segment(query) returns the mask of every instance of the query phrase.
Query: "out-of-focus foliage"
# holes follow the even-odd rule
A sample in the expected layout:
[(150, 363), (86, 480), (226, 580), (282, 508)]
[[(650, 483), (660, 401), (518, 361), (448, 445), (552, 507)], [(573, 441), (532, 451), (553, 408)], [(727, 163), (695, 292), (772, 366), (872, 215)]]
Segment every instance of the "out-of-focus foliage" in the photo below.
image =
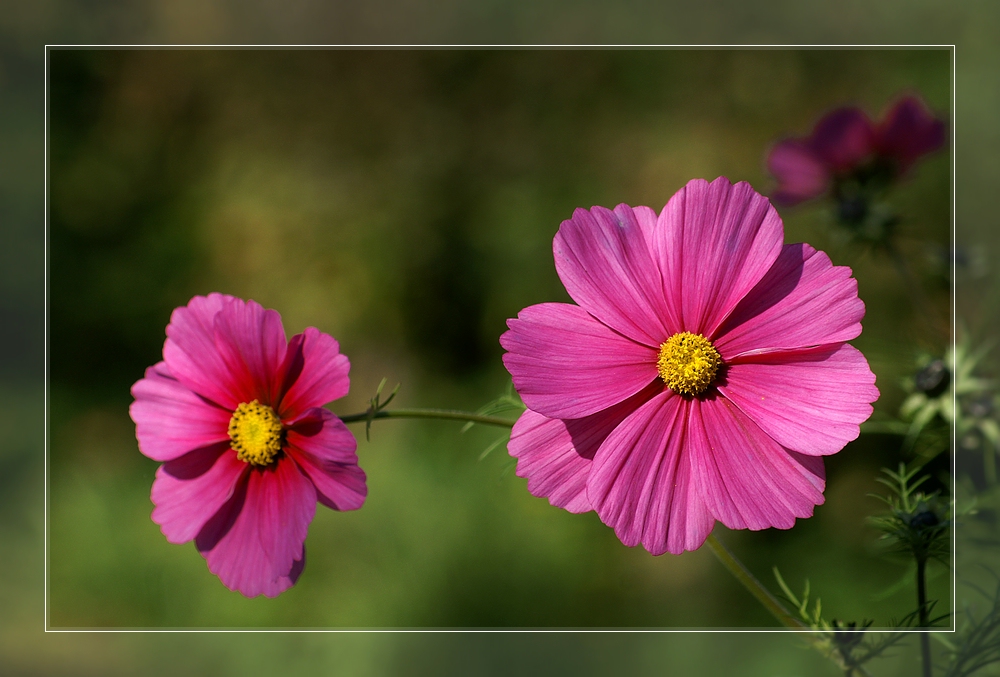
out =
[(935, 359), (925, 355), (920, 358), (921, 366), (912, 376), (904, 380), (903, 388), (910, 393), (900, 406), (900, 415), (910, 422), (904, 446), (912, 449), (928, 425), (937, 417), (945, 426), (924, 436), (922, 448), (916, 450), (926, 460), (950, 448), (953, 427), (962, 447), (969, 451), (981, 450), (983, 457), (983, 474), (989, 485), (996, 482), (995, 454), (1000, 440), (1000, 433), (995, 416), (995, 381), (982, 375), (979, 369), (991, 348), (992, 340), (974, 350), (970, 348), (968, 336), (963, 336), (962, 340), (946, 350), (944, 359)]
[(959, 637), (961, 641), (953, 643), (945, 640), (948, 646), (947, 661), (944, 673), (945, 677), (963, 677), (976, 674), (983, 674), (982, 670), (1000, 663), (1000, 584), (996, 584), (993, 594), (975, 585), (971, 586), (974, 591), (981, 594), (981, 598), (972, 603), (966, 603), (962, 611), (959, 626)]

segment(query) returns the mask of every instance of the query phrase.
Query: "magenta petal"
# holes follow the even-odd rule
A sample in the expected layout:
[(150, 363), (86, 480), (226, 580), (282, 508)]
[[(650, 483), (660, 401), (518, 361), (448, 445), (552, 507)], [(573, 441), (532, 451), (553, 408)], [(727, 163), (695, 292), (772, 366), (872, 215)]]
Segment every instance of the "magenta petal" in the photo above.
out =
[(880, 396), (875, 384), (875, 377), (863, 355), (850, 345), (844, 344), (823, 349), (771, 356), (756, 362), (729, 365), (724, 384), (718, 384), (719, 390), (734, 403), (767, 434), (784, 447), (808, 455), (829, 455), (837, 452), (860, 434), (860, 424), (869, 418), (873, 410), (871, 404)]
[(795, 518), (811, 517), (815, 505), (823, 503), (823, 478), (817, 475), (815, 462), (803, 460), (782, 447), (764, 432), (729, 400), (721, 397), (691, 400), (692, 410), (688, 428), (687, 446), (699, 490), (712, 514), (729, 528), (758, 530), (771, 527), (785, 529), (793, 527)]
[(783, 226), (780, 218), (767, 199), (756, 193), (746, 181), (733, 185), (723, 176), (710, 183), (700, 179), (692, 180), (672, 197), (660, 214), (654, 254), (659, 257), (665, 296), (677, 305), (682, 324), (681, 330), (709, 336), (748, 292), (763, 278), (779, 254), (782, 244)]
[(301, 334), (296, 335), (290, 340), (281, 372), (284, 376), (283, 396), (279, 407), (282, 415), (294, 417), (312, 407), (320, 406), (345, 396), (349, 389), (349, 375), (350, 364), (348, 358), (340, 353), (338, 341), (314, 328), (309, 327)]
[(817, 124), (808, 142), (810, 149), (825, 162), (835, 174), (849, 171), (868, 158), (874, 151), (874, 131), (872, 123), (866, 114), (858, 108), (848, 107), (834, 110), (822, 118)]
[(658, 215), (652, 208), (645, 206), (637, 206), (632, 208), (633, 213), (639, 225), (650, 252), (652, 252), (655, 240), (654, 234), (658, 223)]
[(614, 332), (579, 307), (569, 304), (547, 303), (527, 307), (516, 318), (508, 321), (509, 330), (501, 336), (500, 343), (509, 352), (502, 358), (518, 392), (529, 408), (551, 418), (578, 418), (590, 415), (621, 402), (637, 392), (657, 378), (657, 351)]
[(315, 486), (319, 502), (335, 510), (353, 510), (361, 507), (367, 494), (366, 476), (359, 466), (356, 451), (357, 444), (355, 438), (342, 421), (329, 411), (321, 408), (312, 408), (305, 416), (294, 423), (287, 433), (288, 452)]
[(819, 492), (823, 492), (825, 488), (825, 470), (823, 458), (820, 456), (815, 456), (800, 454), (793, 451), (788, 451), (789, 458), (801, 467), (801, 471), (808, 482)]
[(277, 582), (278, 591), (277, 594), (293, 586), (297, 581), (304, 569), (306, 558), (306, 547), (303, 543), (301, 556), (293, 562), (293, 566), (287, 575), (280, 577)]
[(234, 299), (224, 305), (215, 317), (216, 345), (232, 377), (231, 388), (241, 403), (256, 399), (269, 406), (276, 406), (283, 382), (280, 369), (285, 357), (287, 343), (280, 316), (276, 311), (265, 309), (257, 302)]
[(855, 338), (861, 333), (861, 320), (866, 309), (857, 294), (857, 283), (850, 268), (833, 266), (828, 256), (805, 244), (785, 244), (778, 258), (767, 274), (739, 304), (719, 329), (714, 344), (728, 363), (746, 352), (755, 354), (842, 342)]
[(767, 160), (768, 171), (778, 180), (779, 186), (771, 197), (776, 203), (787, 205), (793, 205), (819, 196), (825, 193), (829, 186), (831, 179), (830, 173), (824, 162), (800, 139), (790, 139), (777, 143), (769, 153)]
[(921, 99), (909, 95), (898, 101), (887, 114), (879, 126), (877, 133), (878, 144), (880, 153), (896, 160), (903, 171), (921, 156), (939, 148), (945, 143), (945, 123), (935, 117)]
[(171, 375), (196, 393), (231, 411), (235, 410), (241, 401), (233, 392), (236, 380), (216, 344), (215, 331), (215, 317), (225, 305), (238, 300), (230, 296), (213, 293), (206, 297), (196, 296), (184, 307), (179, 307), (174, 310), (166, 330), (167, 338), (163, 350), (164, 361), (168, 365)]
[(308, 527), (315, 513), (316, 492), (311, 481), (300, 472), (296, 464), (284, 458), (274, 465), (264, 469), (251, 469), (245, 483), (239, 483), (238, 488), (230, 500), (202, 530), (196, 539), (196, 545), (206, 558), (209, 569), (228, 587), (250, 597), (262, 594), (272, 598), (294, 583), (294, 569), (301, 566)]
[(609, 435), (596, 454), (588, 477), (587, 493), (601, 520), (613, 528), (623, 543), (631, 547), (641, 542), (650, 553), (657, 555), (668, 551), (675, 554), (700, 547), (711, 531), (714, 521), (698, 491), (685, 433), (685, 422), (691, 402), (664, 390), (638, 408)]
[(229, 442), (228, 427), (231, 413), (201, 398), (172, 376), (165, 362), (160, 362), (146, 370), (144, 378), (134, 384), (130, 392), (135, 399), (129, 409), (130, 416), (136, 424), (136, 433), (141, 453), (154, 460), (167, 461), (176, 458), (193, 450), (220, 442)]
[(151, 499), (155, 506), (151, 519), (161, 526), (161, 530), (170, 543), (184, 543), (195, 538), (203, 527), (230, 498), (240, 477), (250, 467), (244, 462), (239, 460), (226, 443), (195, 451), (160, 466), (157, 470), (151, 493)]
[(677, 330), (663, 298), (660, 276), (646, 243), (641, 227), (631, 208), (623, 204), (612, 211), (602, 207), (594, 207), (590, 210), (576, 209), (571, 220), (563, 221), (553, 243), (556, 270), (572, 299), (588, 312), (612, 329), (640, 343), (656, 347)]
[(552, 505), (563, 508), (573, 513), (583, 513), (592, 509), (586, 494), (586, 480), (597, 445), (589, 445), (581, 452), (576, 447), (564, 420), (547, 418), (529, 409), (524, 411), (513, 427), (508, 447), (509, 454), (518, 459), (516, 475), (528, 479), (528, 491), (534, 496), (548, 499)]
[(551, 504), (575, 513), (588, 512), (592, 507), (586, 493), (586, 481), (592, 459), (607, 436), (637, 407), (663, 389), (661, 385), (654, 384), (624, 402), (585, 418), (575, 419), (556, 419), (548, 418), (529, 409), (523, 413), (513, 427), (508, 448), (510, 455), (518, 459), (516, 474), (528, 479), (528, 491), (535, 496), (548, 498)]

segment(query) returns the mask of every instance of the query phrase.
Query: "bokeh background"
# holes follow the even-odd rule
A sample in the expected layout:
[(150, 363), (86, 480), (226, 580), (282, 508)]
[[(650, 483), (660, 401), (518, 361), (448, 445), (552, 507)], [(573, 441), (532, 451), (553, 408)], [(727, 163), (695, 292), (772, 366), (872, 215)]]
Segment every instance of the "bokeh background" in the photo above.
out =
[[(659, 559), (623, 547), (594, 517), (571, 516), (528, 496), (500, 449), (477, 460), (499, 432), (432, 423), (382, 422), (358, 451), (373, 483), (368, 505), (356, 514), (319, 512), (309, 535), (310, 560), (299, 586), (276, 600), (245, 600), (221, 588), (191, 547), (169, 546), (148, 519), (148, 486), (154, 466), (137, 453), (127, 413), (128, 387), (158, 355), (170, 309), (211, 288), (249, 297), (282, 311), (289, 334), (311, 324), (336, 335), (352, 359), (353, 394), (333, 407), (341, 413), (361, 410), (381, 376), (403, 383), (402, 404), (473, 407), (504, 391), (497, 341), (504, 319), (529, 303), (565, 298), (551, 267), (550, 238), (573, 207), (626, 202), (660, 206), (687, 178), (723, 174), (768, 189), (761, 161), (767, 145), (784, 134), (805, 134), (824, 109), (850, 101), (876, 114), (900, 91), (919, 90), (938, 112), (948, 113), (950, 68), (947, 51), (842, 51), (462, 53), (69, 52), (51, 55), (51, 342), (50, 623), (54, 626), (456, 626), (460, 625), (747, 626), (771, 624), (706, 552)], [(9, 332), (6, 344), (27, 356), (5, 368), (5, 414), (10, 432), (3, 489), (7, 617), (2, 660), (18, 674), (106, 674), (337, 669), (352, 674), (493, 673), (516, 660), (528, 671), (599, 673), (625, 666), (636, 672), (703, 669), (708, 655), (719, 674), (831, 674), (830, 666), (789, 637), (762, 635), (156, 635), (40, 636), (40, 513), (40, 460), (37, 454), (41, 414), (32, 377), (38, 333)], [(903, 574), (900, 567), (876, 557), (861, 518), (878, 507), (864, 497), (876, 469), (893, 456), (882, 439), (853, 445), (831, 463), (827, 506), (788, 533), (719, 533), (766, 582), (774, 563), (796, 587), (807, 575), (837, 617), (886, 619), (911, 607), (906, 593), (875, 599)], [(785, 211), (788, 240), (807, 240), (856, 270), (869, 311), (859, 345), (873, 362), (890, 412), (902, 397), (897, 383), (919, 349), (937, 350), (934, 339), (917, 337), (905, 292), (883, 263), (833, 237), (819, 209)], [(933, 249), (947, 245), (949, 159), (944, 153), (924, 164), (897, 197), (912, 220), (910, 250), (940, 302), (946, 301)], [(959, 185), (960, 235), (976, 246), (988, 246), (992, 227), (981, 188), (997, 167), (980, 153)], [(986, 85), (959, 107), (959, 148), (987, 147), (997, 136), (982, 124), (997, 92)], [(979, 275), (961, 298), (979, 335), (989, 334), (996, 321), (982, 299), (996, 298), (992, 277)], [(5, 196), (30, 194), (39, 163), (4, 164)], [(32, 298), (33, 264), (6, 252), (5, 285)], [(20, 76), (24, 50), (6, 51), (6, 90), (25, 96), (38, 86)], [(6, 129), (38, 132), (33, 105), (5, 106)], [(28, 223), (38, 206), (10, 198), (4, 205), (10, 223)], [(35, 307), (10, 298), (8, 317), (34, 323)], [(966, 83), (988, 84), (988, 70), (966, 68)], [(11, 158), (23, 157), (24, 135), (10, 131)], [(27, 227), (10, 233), (15, 246), (36, 241)], [(914, 658), (904, 656), (891, 666), (905, 672)]]
[[(508, 381), (497, 340), (508, 318), (530, 303), (569, 299), (555, 275), (550, 249), (555, 230), (577, 205), (662, 204), (690, 178), (725, 176), (767, 189), (762, 154), (781, 135), (806, 132), (826, 108), (854, 102), (877, 114), (900, 92), (917, 91), (946, 116), (950, 110), (951, 58), (949, 50), (588, 50), (228, 50), (57, 50), (50, 51), (50, 418), (49, 621), (52, 627), (750, 627), (774, 623), (705, 551), (663, 558), (623, 546), (595, 515), (571, 515), (530, 496), (503, 449), (479, 457), (504, 431), (475, 429), (464, 435), (456, 423), (378, 421), (358, 452), (371, 489), (364, 509), (344, 515), (321, 509), (310, 531), (308, 568), (296, 588), (276, 599), (246, 599), (223, 588), (191, 545), (170, 546), (150, 520), (149, 485), (157, 464), (137, 454), (128, 388), (159, 356), (170, 311), (196, 294), (219, 290), (279, 309), (290, 334), (312, 325), (337, 337), (353, 365), (351, 395), (332, 406), (338, 413), (362, 412), (381, 378), (402, 383), (398, 404), (475, 409), (504, 392)], [(798, 587), (807, 576), (832, 617), (889, 623), (912, 607), (910, 586), (890, 591), (906, 570), (874, 553), (876, 533), (863, 527), (879, 468), (899, 459), (899, 437), (868, 435), (828, 461), (828, 502), (793, 530), (721, 536), (767, 582), (774, 564)], [(879, 408), (894, 414), (902, 397), (898, 381), (913, 370), (918, 347), (941, 352), (946, 337), (921, 333), (903, 283), (885, 258), (844, 241), (821, 209), (788, 211), (786, 240), (809, 242), (855, 270), (869, 312), (857, 346), (868, 355), (882, 390)], [(945, 151), (922, 165), (900, 195), (909, 257), (947, 257), (950, 237), (950, 155)], [(950, 608), (950, 575), (940, 568), (931, 593)], [(930, 302), (947, 305), (947, 276), (942, 275)]]

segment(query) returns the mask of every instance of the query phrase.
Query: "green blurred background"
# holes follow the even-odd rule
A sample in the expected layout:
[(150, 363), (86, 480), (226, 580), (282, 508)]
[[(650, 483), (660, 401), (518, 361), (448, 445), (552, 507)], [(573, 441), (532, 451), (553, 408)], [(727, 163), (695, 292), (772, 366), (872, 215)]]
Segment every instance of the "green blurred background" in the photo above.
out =
[[(497, 339), (505, 319), (532, 302), (566, 299), (551, 266), (551, 236), (574, 207), (623, 202), (660, 207), (689, 177), (724, 175), (769, 188), (761, 163), (766, 146), (784, 134), (805, 134), (827, 108), (851, 101), (876, 114), (900, 91), (917, 89), (943, 114), (950, 108), (950, 65), (947, 51), (799, 51), (377, 52), (52, 51), (51, 55), (50, 408), (49, 621), (52, 626), (757, 626), (771, 623), (706, 551), (658, 558), (624, 548), (594, 516), (571, 516), (529, 496), (500, 449), (477, 460), (499, 433), (438, 423), (381, 422), (358, 450), (372, 489), (364, 510), (343, 515), (320, 509), (310, 531), (308, 566), (298, 586), (276, 600), (246, 600), (223, 589), (191, 546), (169, 546), (149, 519), (148, 488), (155, 465), (138, 454), (127, 412), (128, 388), (158, 356), (169, 311), (195, 294), (220, 289), (281, 310), (289, 334), (311, 324), (337, 336), (352, 361), (352, 394), (333, 406), (338, 413), (361, 411), (382, 376), (402, 383), (401, 404), (474, 407), (504, 391)], [(723, 674), (836, 674), (792, 637), (768, 635), (47, 635), (38, 635), (41, 515), (21, 508), (38, 502), (37, 410), (31, 359), (8, 370), (4, 394), (10, 434), (3, 491), (7, 621), (0, 654), (16, 674), (243, 673), (329, 669), (350, 674), (498, 673), (514, 663), (526, 672), (661, 672), (666, 660), (681, 674), (710, 664)], [(836, 618), (886, 620), (911, 608), (908, 590), (876, 600), (904, 571), (878, 557), (862, 518), (879, 507), (865, 495), (879, 466), (896, 460), (885, 438), (867, 438), (830, 460), (827, 504), (790, 532), (719, 533), (767, 584), (774, 563), (797, 588), (807, 575)], [(855, 270), (869, 311), (859, 345), (873, 363), (890, 413), (902, 398), (898, 383), (919, 349), (941, 348), (914, 328), (906, 293), (883, 262), (832, 237), (819, 208), (785, 211), (788, 241), (806, 240)], [(933, 250), (948, 243), (948, 157), (946, 152), (923, 164), (896, 197), (909, 218), (909, 251), (940, 304), (947, 302)], [(990, 176), (991, 161), (978, 157), (979, 176), (959, 186), (959, 203), (972, 216), (988, 213), (982, 195), (965, 195)], [(27, 263), (7, 254), (6, 281), (13, 291), (31, 284)], [(12, 129), (37, 129), (31, 106), (5, 108)], [(4, 171), (8, 196), (30, 183), (30, 173), (7, 162)], [(18, 80), (18, 55), (9, 50), (5, 86), (23, 94), (35, 85)], [(974, 245), (988, 238), (988, 221), (969, 218), (965, 233)], [(995, 91), (979, 91), (967, 118), (980, 122)], [(10, 199), (7, 218), (22, 223), (36, 208)], [(980, 335), (996, 320), (967, 298)], [(10, 318), (34, 321), (35, 309), (11, 300)], [(995, 135), (961, 133), (959, 146), (995, 142)], [(905, 673), (915, 659), (905, 654), (890, 665)], [(932, 583), (938, 596), (949, 589), (944, 572)], [(967, 71), (970, 81), (984, 83), (985, 72)]]
[[(578, 205), (650, 204), (658, 209), (690, 178), (723, 175), (767, 189), (762, 153), (781, 134), (805, 133), (828, 107), (852, 101), (876, 113), (901, 91), (919, 90), (939, 112), (950, 109), (950, 51), (410, 50), (189, 51), (54, 49), (50, 54), (50, 428), (49, 623), (54, 627), (731, 627), (774, 625), (706, 551), (657, 558), (622, 545), (594, 514), (573, 516), (529, 495), (502, 450), (478, 457), (502, 433), (431, 422), (378, 422), (358, 453), (371, 489), (364, 509), (343, 515), (321, 509), (310, 531), (308, 567), (296, 588), (276, 599), (246, 599), (223, 588), (190, 545), (170, 546), (150, 519), (149, 486), (157, 464), (137, 454), (128, 388), (159, 356), (170, 311), (196, 294), (219, 290), (279, 309), (290, 334), (311, 324), (337, 337), (352, 362), (352, 392), (332, 407), (341, 414), (362, 411), (381, 377), (403, 384), (399, 405), (476, 408), (503, 392), (507, 382), (498, 341), (506, 319), (533, 302), (569, 300), (554, 271), (550, 243), (559, 224)], [(874, 601), (904, 570), (873, 555), (874, 532), (863, 527), (879, 466), (896, 464), (898, 437), (867, 436), (828, 461), (828, 503), (791, 531), (721, 534), (763, 579), (777, 563), (797, 588), (807, 575), (832, 617), (884, 623), (911, 610), (911, 589)], [(869, 313), (857, 345), (869, 356), (883, 392), (879, 407), (894, 413), (902, 396), (897, 381), (912, 370), (918, 332), (904, 287), (883, 259), (839, 240), (819, 209), (789, 211), (786, 240), (808, 241), (854, 269)], [(911, 256), (949, 248), (949, 154), (942, 153), (922, 165), (900, 195)], [(950, 576), (940, 575), (932, 594), (948, 597)]]

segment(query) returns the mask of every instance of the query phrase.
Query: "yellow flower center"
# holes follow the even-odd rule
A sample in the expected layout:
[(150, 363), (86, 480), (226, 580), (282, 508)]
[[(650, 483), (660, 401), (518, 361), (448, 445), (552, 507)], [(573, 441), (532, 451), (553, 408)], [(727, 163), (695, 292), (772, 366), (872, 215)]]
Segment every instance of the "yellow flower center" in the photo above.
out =
[(228, 427), (228, 433), (231, 440), (231, 448), (237, 452), (237, 457), (244, 462), (259, 466), (268, 466), (281, 450), (283, 429), (280, 419), (270, 407), (261, 404), (256, 399), (248, 403), (241, 403), (233, 414)]
[(657, 364), (659, 375), (671, 390), (680, 395), (695, 395), (704, 391), (715, 379), (718, 369), (722, 362), (720, 354), (708, 340), (701, 335), (688, 332), (680, 332), (672, 336), (661, 345)]

